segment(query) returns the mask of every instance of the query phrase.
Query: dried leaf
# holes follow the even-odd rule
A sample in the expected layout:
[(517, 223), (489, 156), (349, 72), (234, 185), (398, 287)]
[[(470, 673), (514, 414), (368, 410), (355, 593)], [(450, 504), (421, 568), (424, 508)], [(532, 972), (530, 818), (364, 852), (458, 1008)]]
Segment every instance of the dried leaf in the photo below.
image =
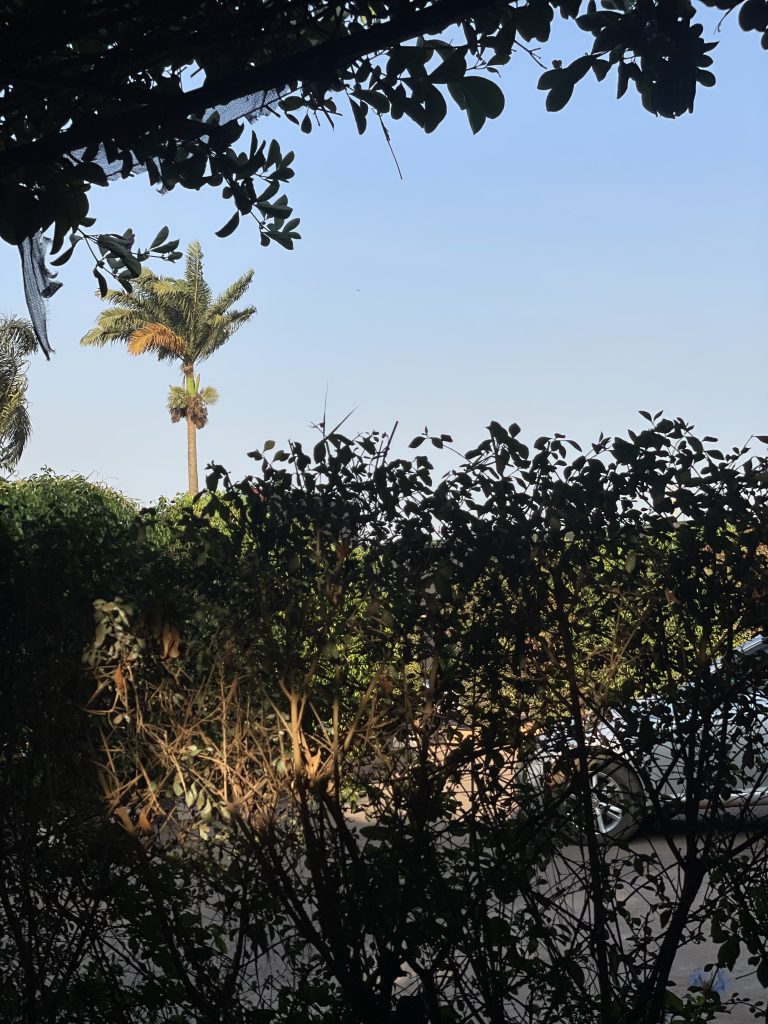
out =
[(168, 622), (164, 622), (162, 629), (162, 649), (164, 658), (178, 658), (179, 654), (180, 634), (177, 628)]
[(135, 835), (135, 829), (128, 812), (127, 808), (123, 806), (115, 808), (114, 813), (116, 817), (130, 835)]
[(118, 664), (114, 671), (113, 676), (116, 691), (121, 700), (126, 704), (126, 698), (127, 690), (126, 679), (121, 664)]
[(153, 829), (152, 823), (145, 809), (141, 809), (138, 819), (138, 827), (143, 833), (148, 835), (152, 833)]

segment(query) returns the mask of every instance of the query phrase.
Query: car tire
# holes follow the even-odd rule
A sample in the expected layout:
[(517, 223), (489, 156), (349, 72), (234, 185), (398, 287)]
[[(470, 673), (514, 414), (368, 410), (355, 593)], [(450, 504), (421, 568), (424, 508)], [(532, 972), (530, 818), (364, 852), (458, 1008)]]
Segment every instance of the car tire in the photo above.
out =
[(588, 768), (592, 800), (591, 820), (588, 824), (583, 821), (583, 805), (578, 796), (577, 762), (572, 758), (560, 767), (549, 783), (550, 797), (556, 799), (569, 824), (566, 828), (577, 841), (584, 842), (587, 827), (593, 830), (600, 841), (609, 844), (628, 840), (636, 833), (650, 814), (643, 786), (637, 774), (621, 760), (613, 755), (598, 753), (591, 756)]

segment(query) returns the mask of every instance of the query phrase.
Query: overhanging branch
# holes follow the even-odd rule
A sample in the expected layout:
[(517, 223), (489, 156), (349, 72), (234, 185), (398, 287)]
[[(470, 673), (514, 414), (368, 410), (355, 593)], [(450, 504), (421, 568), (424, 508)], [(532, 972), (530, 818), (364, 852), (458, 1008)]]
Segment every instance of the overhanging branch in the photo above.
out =
[[(237, 69), (186, 93), (172, 96), (148, 92), (140, 105), (83, 118), (69, 128), (33, 142), (17, 145), (0, 154), (0, 177), (9, 175), (27, 165), (53, 160), (106, 139), (129, 147), (145, 134), (167, 124), (169, 134), (175, 131), (173, 123), (249, 94), (283, 90), (297, 83), (332, 80), (353, 61), (372, 56), (415, 36), (443, 31), (448, 26), (494, 7), (502, 9), (508, 5), (502, 0), (440, 0), (417, 12), (410, 10), (383, 23), (319, 45), (260, 67)], [(86, 95), (88, 86), (86, 78), (81, 85)]]

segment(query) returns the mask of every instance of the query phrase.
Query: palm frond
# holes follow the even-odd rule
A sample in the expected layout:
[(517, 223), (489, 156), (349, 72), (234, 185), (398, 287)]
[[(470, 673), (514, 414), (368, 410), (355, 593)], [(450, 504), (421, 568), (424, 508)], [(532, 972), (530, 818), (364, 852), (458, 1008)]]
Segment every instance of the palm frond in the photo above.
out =
[(216, 388), (209, 386), (198, 390), (198, 396), (203, 403), (208, 406), (214, 405), (219, 401), (220, 395)]
[(27, 379), (24, 371), (26, 364), (15, 351), (7, 350), (0, 350), (0, 470), (10, 472), (16, 467), (31, 433), (31, 423), (29, 418), (26, 399)]
[(156, 283), (155, 292), (162, 301), (180, 311), (191, 308), (191, 289), (187, 281), (183, 279), (163, 278)]
[(171, 416), (172, 422), (176, 423), (181, 419), (186, 417), (190, 402), (192, 397), (183, 386), (172, 385), (169, 388), (167, 399), (167, 409)]
[(196, 307), (196, 301), (194, 291), (185, 280), (166, 279), (158, 284), (157, 295), (162, 304), (164, 319), (173, 329), (187, 337), (193, 342), (197, 332), (200, 319), (200, 312)]
[(23, 365), (12, 353), (0, 353), (0, 425), (5, 411), (10, 408), (19, 401), (19, 392), (23, 393), (26, 388), (26, 378), (23, 371)]
[(148, 296), (152, 294), (155, 284), (160, 278), (147, 268), (143, 268), (139, 277), (132, 282), (132, 292), (128, 293), (120, 289), (109, 289), (104, 297), (105, 302), (126, 308), (141, 308)]
[(210, 305), (212, 297), (211, 290), (204, 277), (202, 249), (199, 242), (193, 241), (188, 248), (185, 264), (185, 280), (191, 295), (196, 317)]
[(93, 328), (80, 340), (80, 344), (87, 347), (103, 347), (112, 343), (127, 343), (131, 335), (138, 329), (145, 325), (146, 321), (135, 311), (118, 308), (111, 308), (101, 312), (97, 325)]
[(10, 472), (15, 469), (31, 436), (32, 430), (26, 402), (24, 400), (0, 418), (0, 470)]
[(257, 313), (256, 307), (246, 307), (242, 309), (222, 314), (214, 314), (209, 318), (202, 342), (198, 347), (196, 353), (196, 358), (198, 362), (206, 359), (225, 344), (237, 330), (253, 318)]
[(181, 360), (183, 371), (188, 375), (183, 386), (172, 386), (168, 393), (167, 406), (174, 422), (186, 418), (199, 429), (207, 423), (209, 407), (219, 400), (218, 392), (212, 387), (200, 388), (199, 375), (194, 374), (194, 366), (220, 348), (236, 331), (256, 314), (256, 307), (250, 306), (238, 310), (233, 307), (243, 296), (253, 281), (253, 271), (248, 271), (229, 286), (213, 302), (211, 290), (204, 277), (202, 247), (194, 241), (188, 248), (183, 278), (160, 277), (144, 270), (135, 283), (131, 295), (111, 290), (106, 297), (108, 308), (101, 310), (96, 326), (83, 337), (82, 345), (102, 346), (117, 342), (125, 344), (130, 355), (139, 355), (152, 352), (160, 359)]
[(185, 339), (177, 334), (168, 327), (159, 323), (148, 323), (137, 329), (130, 336), (127, 347), (130, 354), (135, 356), (153, 352), (161, 359), (185, 359), (188, 355), (188, 347)]
[(158, 287), (163, 280), (145, 269), (135, 283), (133, 292), (129, 294), (119, 291), (109, 291), (106, 297), (109, 307), (101, 311), (96, 324), (81, 340), (81, 345), (101, 347), (114, 343), (127, 344), (132, 333), (148, 323), (168, 322), (168, 316), (162, 298), (157, 291)]
[(184, 386), (172, 385), (169, 388), (167, 401), (169, 408), (172, 402), (174, 405), (181, 406), (185, 405), (190, 396), (187, 390)]
[(249, 270), (220, 294), (209, 307), (209, 313), (211, 316), (224, 315), (234, 303), (238, 302), (248, 290), (253, 280), (254, 274), (254, 270)]
[(38, 345), (33, 326), (28, 320), (12, 316), (0, 317), (0, 348), (12, 351), (21, 357), (33, 354), (37, 349)]
[(195, 240), (190, 243), (188, 247), (185, 259), (185, 279), (188, 285), (192, 287), (198, 282), (203, 275), (203, 258), (202, 249), (199, 241)]
[(257, 311), (256, 307), (251, 306), (236, 310), (231, 311), (223, 315), (222, 320), (222, 329), (227, 332), (227, 337), (229, 337), (236, 331), (247, 323), (256, 315)]

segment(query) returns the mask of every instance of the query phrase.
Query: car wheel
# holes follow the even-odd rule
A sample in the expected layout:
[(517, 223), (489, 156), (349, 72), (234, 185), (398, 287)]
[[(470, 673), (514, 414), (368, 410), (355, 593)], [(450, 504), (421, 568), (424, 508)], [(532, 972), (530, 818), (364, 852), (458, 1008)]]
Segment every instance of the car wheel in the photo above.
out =
[[(636, 833), (649, 814), (643, 786), (635, 772), (620, 760), (609, 755), (594, 755), (590, 761), (588, 768), (591, 802), (591, 820), (588, 825), (603, 842), (610, 843), (626, 840)], [(570, 760), (550, 780), (549, 789), (569, 823), (566, 828), (577, 841), (583, 842), (586, 834), (582, 802), (578, 794), (578, 780), (576, 760)]]
[(636, 833), (648, 814), (643, 787), (638, 777), (628, 766), (617, 760), (609, 758), (600, 758), (589, 764), (589, 774), (592, 803), (593, 826), (598, 836), (609, 842), (626, 840)]

